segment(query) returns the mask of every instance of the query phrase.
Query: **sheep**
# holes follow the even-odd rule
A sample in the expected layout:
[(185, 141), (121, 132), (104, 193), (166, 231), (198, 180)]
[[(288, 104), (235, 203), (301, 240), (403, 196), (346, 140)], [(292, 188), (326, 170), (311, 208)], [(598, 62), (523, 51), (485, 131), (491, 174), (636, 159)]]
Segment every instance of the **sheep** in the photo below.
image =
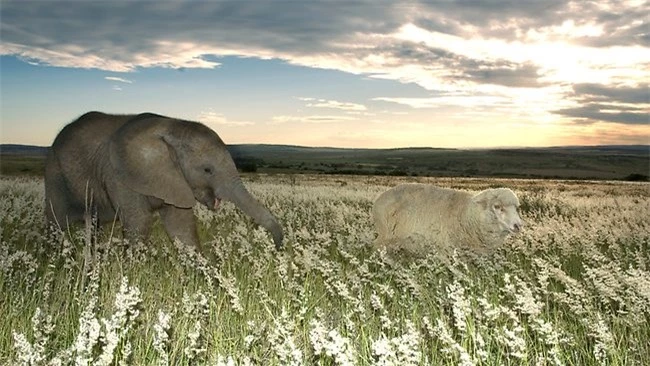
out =
[(455, 248), (464, 249), (480, 253), (486, 253), (501, 245), (508, 234), (520, 232), (523, 224), (518, 212), (519, 202), (513, 191), (507, 188), (487, 189), (475, 195), (465, 192), (423, 184), (401, 184), (381, 194), (373, 204), (372, 214), (378, 234), (376, 245), (389, 249), (401, 249), (418, 252), (434, 250), (446, 253)]

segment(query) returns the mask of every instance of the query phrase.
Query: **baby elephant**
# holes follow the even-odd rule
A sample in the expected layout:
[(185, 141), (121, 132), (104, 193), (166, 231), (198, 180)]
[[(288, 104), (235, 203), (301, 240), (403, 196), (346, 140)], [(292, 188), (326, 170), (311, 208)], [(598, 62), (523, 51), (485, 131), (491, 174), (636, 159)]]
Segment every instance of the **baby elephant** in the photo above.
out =
[(518, 213), (519, 202), (514, 192), (507, 188), (487, 189), (475, 195), (466, 192), (443, 188), (425, 184), (401, 184), (383, 193), (375, 200), (372, 213), (378, 234), (377, 242), (380, 246), (413, 249), (413, 245), (439, 249), (460, 247), (477, 250), (494, 248), (501, 244), (508, 234), (520, 232), (522, 225), (522, 221)]
[[(217, 209), (222, 199), (229, 200), (255, 221), (270, 232), (278, 249), (282, 247), (283, 231), (274, 216), (246, 190), (240, 179), (234, 163), (223, 141), (214, 131), (202, 124), (148, 113), (136, 115), (113, 115), (90, 111), (64, 127), (55, 139), (46, 161), (45, 180), (46, 216), (49, 221), (64, 227), (70, 222), (81, 221), (87, 213), (95, 215), (100, 223), (120, 219), (126, 235), (135, 238), (147, 238), (151, 229), (155, 211), (159, 213), (166, 231), (172, 239), (178, 239), (188, 244), (199, 245), (195, 218), (192, 208), (197, 201), (211, 209)], [(86, 202), (92, 203), (88, 213)]]

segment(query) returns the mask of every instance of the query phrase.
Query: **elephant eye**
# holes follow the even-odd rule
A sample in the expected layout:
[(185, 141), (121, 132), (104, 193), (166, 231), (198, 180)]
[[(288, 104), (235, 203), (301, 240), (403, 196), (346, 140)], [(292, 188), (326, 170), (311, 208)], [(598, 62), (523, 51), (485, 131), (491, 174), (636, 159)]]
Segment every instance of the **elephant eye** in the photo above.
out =
[(208, 174), (212, 174), (213, 171), (212, 170), (210, 167), (205, 167), (204, 170), (204, 172)]

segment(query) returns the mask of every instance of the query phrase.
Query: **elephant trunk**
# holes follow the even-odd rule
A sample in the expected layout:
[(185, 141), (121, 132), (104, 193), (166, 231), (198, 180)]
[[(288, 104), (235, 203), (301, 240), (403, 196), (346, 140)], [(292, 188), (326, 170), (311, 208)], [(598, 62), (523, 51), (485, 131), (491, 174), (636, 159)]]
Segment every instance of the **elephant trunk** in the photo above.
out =
[(246, 214), (250, 216), (257, 224), (267, 229), (272, 235), (277, 250), (281, 249), (283, 245), (283, 238), (284, 236), (282, 228), (276, 219), (267, 208), (263, 206), (260, 202), (253, 197), (244, 186), (241, 180), (237, 179), (233, 184), (229, 192), (224, 198), (232, 202)]

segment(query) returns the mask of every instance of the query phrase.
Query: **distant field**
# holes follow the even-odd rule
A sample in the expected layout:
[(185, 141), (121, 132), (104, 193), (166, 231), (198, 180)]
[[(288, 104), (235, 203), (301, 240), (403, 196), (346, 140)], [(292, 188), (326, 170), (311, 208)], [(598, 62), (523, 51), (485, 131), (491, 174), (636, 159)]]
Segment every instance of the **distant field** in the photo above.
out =
[(230, 148), (233, 156), (242, 160), (258, 160), (258, 165), (272, 168), (273, 166), (319, 172), (380, 174), (403, 173), (407, 175), (448, 176), (555, 177), (595, 178), (604, 177), (611, 179), (634, 173), (648, 174), (650, 160), (650, 146), (612, 146), (500, 149), (475, 149), (471, 150), (420, 148), (394, 149), (355, 149), (309, 148), (289, 146), (259, 145), (236, 145)]
[(11, 155), (2, 154), (0, 157), (0, 172), (4, 175), (19, 175), (42, 176), (44, 172), (44, 168), (45, 158), (42, 156), (33, 156)]
[[(228, 148), (242, 172), (281, 173), (293, 174), (300, 173), (404, 176), (535, 178), (621, 180), (646, 180), (650, 174), (650, 145), (622, 146), (573, 147), (469, 150), (420, 148), (394, 149), (357, 149), (313, 148), (277, 145), (233, 145)], [(0, 149), (0, 170), (3, 175), (42, 175), (46, 148), (2, 145)]]

